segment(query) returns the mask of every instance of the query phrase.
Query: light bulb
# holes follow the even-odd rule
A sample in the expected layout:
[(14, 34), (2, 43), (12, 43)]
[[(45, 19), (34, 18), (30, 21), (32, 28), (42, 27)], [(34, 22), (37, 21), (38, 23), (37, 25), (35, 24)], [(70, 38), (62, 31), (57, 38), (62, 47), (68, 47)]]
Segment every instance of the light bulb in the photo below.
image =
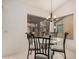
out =
[(46, 18), (49, 19), (51, 17), (49, 16)]
[(56, 18), (55, 14), (53, 17), (54, 18)]

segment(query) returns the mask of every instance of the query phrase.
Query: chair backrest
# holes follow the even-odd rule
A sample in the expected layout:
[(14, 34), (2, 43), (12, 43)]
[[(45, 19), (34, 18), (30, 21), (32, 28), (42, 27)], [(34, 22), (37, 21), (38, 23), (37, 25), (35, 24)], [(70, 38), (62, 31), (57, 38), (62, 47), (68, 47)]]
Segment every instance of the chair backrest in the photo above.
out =
[(65, 45), (67, 37), (67, 35), (70, 33), (65, 32), (64, 35), (63, 46), (64, 51), (65, 49)]
[(47, 37), (49, 38), (45, 37), (33, 37), (34, 39), (35, 51), (36, 54), (42, 54), (46, 56), (49, 56), (50, 42), (50, 40), (51, 36)]

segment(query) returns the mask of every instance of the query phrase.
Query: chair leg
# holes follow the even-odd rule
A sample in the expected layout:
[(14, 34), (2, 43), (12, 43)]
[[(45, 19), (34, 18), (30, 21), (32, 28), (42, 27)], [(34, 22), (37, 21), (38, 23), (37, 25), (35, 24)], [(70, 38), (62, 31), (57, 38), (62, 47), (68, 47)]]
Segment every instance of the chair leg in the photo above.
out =
[(48, 59), (50, 59), (50, 56), (48, 54)]
[(32, 50), (30, 50), (30, 56), (32, 54)]
[(55, 54), (54, 50), (53, 52), (53, 56)]
[(49, 59), (49, 57), (47, 58)]
[(66, 53), (64, 53), (64, 59), (66, 59)]
[(36, 59), (36, 54), (35, 52), (34, 59)]
[(28, 49), (27, 59), (29, 59), (29, 51)]
[(51, 55), (51, 59), (53, 59), (54, 51), (53, 52)]

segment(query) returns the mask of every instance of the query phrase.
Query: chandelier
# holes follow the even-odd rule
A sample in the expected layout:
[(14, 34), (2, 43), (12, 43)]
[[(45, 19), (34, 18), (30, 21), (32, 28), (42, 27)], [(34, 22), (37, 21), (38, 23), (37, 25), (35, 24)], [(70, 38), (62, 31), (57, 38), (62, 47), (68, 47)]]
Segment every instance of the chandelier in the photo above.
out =
[(51, 1), (51, 10), (50, 14), (47, 18), (47, 20), (51, 22), (56, 20), (53, 18), (56, 18), (56, 16), (53, 16), (52, 7), (52, 0)]

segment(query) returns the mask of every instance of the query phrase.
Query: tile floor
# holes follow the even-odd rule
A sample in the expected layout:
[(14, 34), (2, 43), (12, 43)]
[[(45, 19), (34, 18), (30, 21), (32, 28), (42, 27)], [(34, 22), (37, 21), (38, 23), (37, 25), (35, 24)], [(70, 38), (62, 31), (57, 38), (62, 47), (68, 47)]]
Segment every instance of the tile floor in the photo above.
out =
[[(3, 59), (27, 59), (27, 52), (24, 52), (10, 56), (3, 57)], [(76, 59), (76, 55), (75, 51), (73, 51), (68, 49), (66, 50), (67, 58), (68, 59)], [(58, 53), (56, 52), (53, 59), (64, 59), (63, 56), (63, 54), (62, 53)], [(29, 57), (29, 59), (34, 59), (34, 51)], [(42, 58), (37, 58), (40, 59)]]

